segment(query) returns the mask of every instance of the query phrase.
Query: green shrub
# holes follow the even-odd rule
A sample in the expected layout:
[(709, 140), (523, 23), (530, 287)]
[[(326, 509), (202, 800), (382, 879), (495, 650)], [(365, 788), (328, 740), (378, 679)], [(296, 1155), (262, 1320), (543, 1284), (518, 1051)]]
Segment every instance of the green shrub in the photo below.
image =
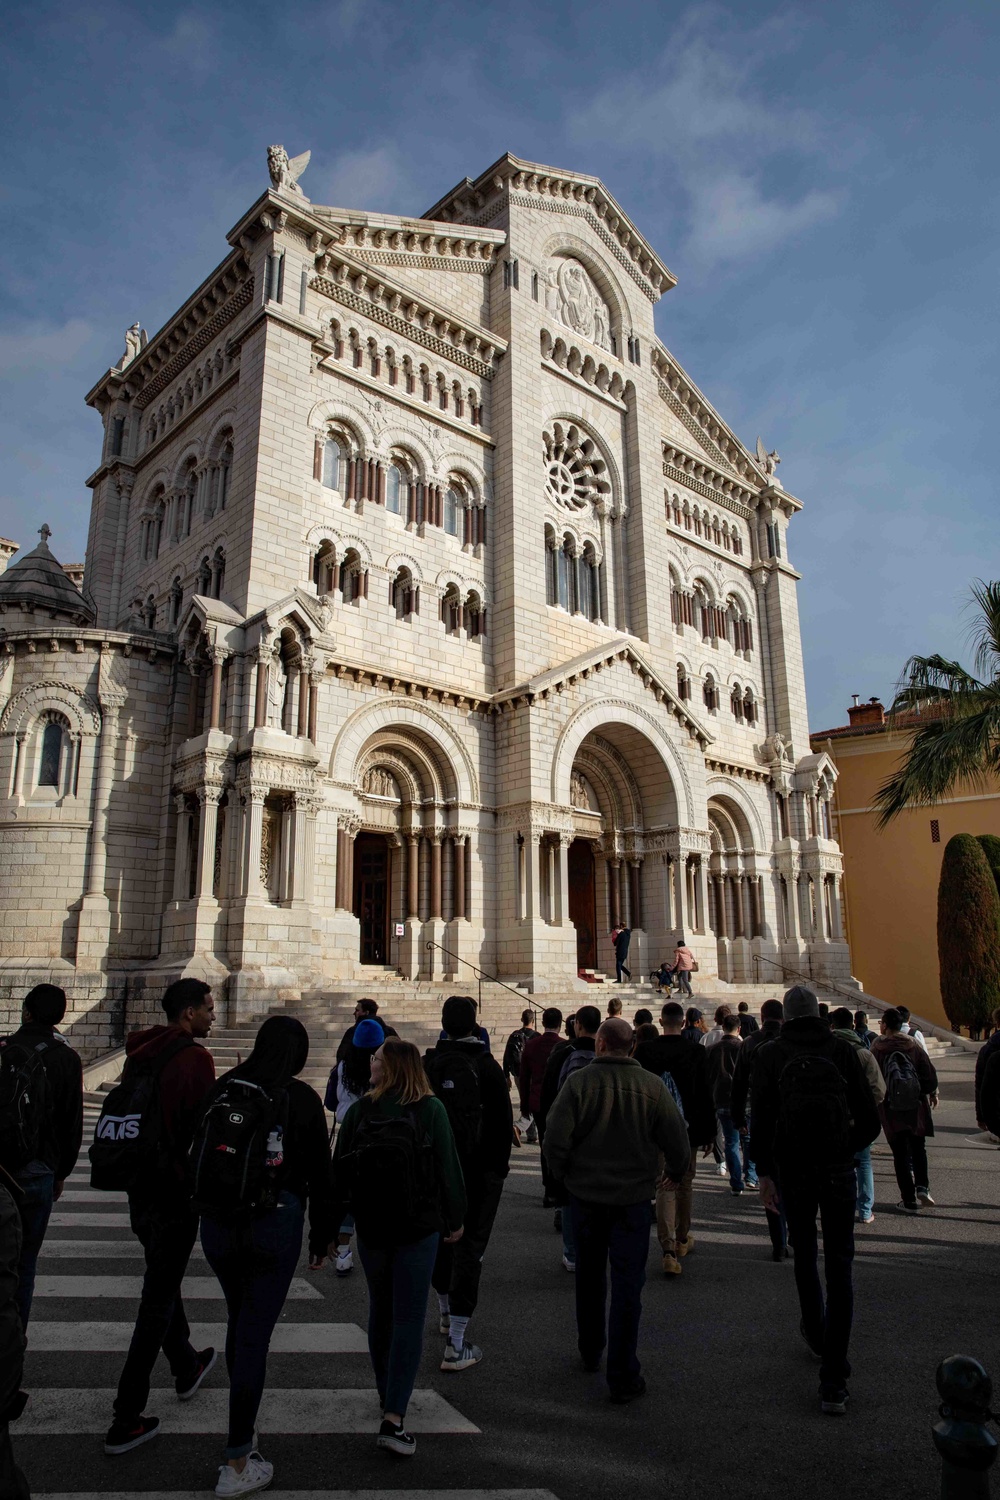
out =
[(994, 1009), (1000, 1006), (1000, 893), (981, 841), (971, 834), (958, 834), (950, 839), (944, 850), (938, 893), (938, 945), (941, 993), (944, 1009), (954, 1027), (965, 1025), (977, 1032), (988, 1022)]

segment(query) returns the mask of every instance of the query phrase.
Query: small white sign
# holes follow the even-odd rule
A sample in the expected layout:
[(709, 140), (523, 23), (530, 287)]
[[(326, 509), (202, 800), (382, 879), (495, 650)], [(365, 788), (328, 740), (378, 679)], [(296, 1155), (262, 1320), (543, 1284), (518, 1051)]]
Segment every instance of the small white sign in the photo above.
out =
[(398, 939), (405, 935), (405, 925), (402, 923), (395, 923), (395, 935)]

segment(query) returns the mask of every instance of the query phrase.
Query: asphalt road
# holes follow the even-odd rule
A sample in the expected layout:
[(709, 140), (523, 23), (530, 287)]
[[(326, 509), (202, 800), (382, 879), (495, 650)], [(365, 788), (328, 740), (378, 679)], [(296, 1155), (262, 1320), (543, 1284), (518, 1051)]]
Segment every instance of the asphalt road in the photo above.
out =
[[(791, 1263), (772, 1264), (762, 1211), (751, 1194), (735, 1200), (710, 1163), (699, 1165), (695, 1203), (696, 1246), (679, 1279), (664, 1279), (652, 1238), (640, 1346), (649, 1395), (625, 1408), (610, 1406), (603, 1377), (582, 1373), (576, 1355), (571, 1276), (563, 1270), (551, 1212), (542, 1209), (537, 1149), (518, 1151), (484, 1269), (481, 1303), (469, 1334), (486, 1352), (482, 1366), (453, 1377), (438, 1371), (442, 1341), (430, 1312), (416, 1410), (422, 1412), (416, 1457), (398, 1461), (375, 1451), (371, 1372), (362, 1344), (367, 1302), (361, 1269), (344, 1280), (299, 1268), (299, 1296), (287, 1302), (270, 1362), (268, 1405), (261, 1417), (261, 1449), (275, 1465), (274, 1491), (375, 1496), (385, 1492), (464, 1493), (585, 1500), (633, 1491), (660, 1497), (808, 1497), (812, 1500), (936, 1496), (941, 1478), (929, 1431), (936, 1416), (935, 1367), (946, 1353), (972, 1353), (997, 1375), (999, 1152), (978, 1142), (972, 1115), (972, 1058), (961, 1053), (941, 1063), (942, 1100), (930, 1149), (931, 1189), (939, 1206), (912, 1219), (899, 1212), (891, 1161), (884, 1142), (875, 1150), (876, 1222), (858, 1231), (851, 1413), (840, 1419), (818, 1414), (816, 1365), (800, 1341)], [(36, 1298), (25, 1382), (36, 1394), (35, 1410), (13, 1428), (16, 1451), (35, 1495), (204, 1494), (213, 1485), (220, 1456), (226, 1380), (221, 1358), (196, 1400), (181, 1408), (172, 1394), (147, 1408), (162, 1417), (162, 1436), (132, 1453), (113, 1460), (102, 1455), (106, 1392), (117, 1384), (120, 1351), (136, 1306), (126, 1281), (142, 1272), (118, 1203), (88, 1201), (82, 1167), (38, 1267), (48, 1294)], [(224, 1303), (201, 1295), (188, 1309), (192, 1323), (223, 1323)], [(193, 1260), (190, 1275), (210, 1293), (205, 1260)], [(153, 1386), (172, 1384), (161, 1360)]]

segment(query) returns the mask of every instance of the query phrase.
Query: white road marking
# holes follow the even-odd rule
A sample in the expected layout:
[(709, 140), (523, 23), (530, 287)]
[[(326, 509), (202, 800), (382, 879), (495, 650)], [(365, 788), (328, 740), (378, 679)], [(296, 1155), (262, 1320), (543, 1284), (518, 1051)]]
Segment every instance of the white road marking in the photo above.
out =
[[(134, 1326), (132, 1322), (69, 1322), (39, 1321), (32, 1321), (29, 1354), (58, 1352), (119, 1353), (128, 1350)], [(303, 1354), (367, 1353), (367, 1340), (364, 1332), (358, 1325), (347, 1323), (279, 1323), (272, 1332), (270, 1354), (298, 1353)], [(226, 1328), (225, 1323), (196, 1323), (191, 1325), (190, 1336), (192, 1343), (200, 1349), (211, 1345), (220, 1350), (225, 1344)]]
[[(59, 1239), (49, 1236), (43, 1243), (39, 1260), (54, 1259), (143, 1259), (143, 1250), (139, 1240), (132, 1238), (111, 1240), (89, 1239)], [(192, 1251), (192, 1258), (206, 1259), (200, 1245), (197, 1241)]]
[(59, 1203), (75, 1202), (84, 1203), (115, 1203), (119, 1204), (128, 1202), (126, 1192), (110, 1191), (105, 1191), (89, 1188), (83, 1189), (75, 1188), (65, 1188), (59, 1199)]
[[(36, 1278), (35, 1298), (101, 1298), (138, 1299), (141, 1293), (142, 1276), (75, 1276), (41, 1275)], [(224, 1300), (220, 1285), (214, 1277), (188, 1277), (182, 1284), (182, 1298), (193, 1300)], [(288, 1300), (320, 1299), (322, 1294), (316, 1286), (301, 1278), (293, 1278), (288, 1293)]]
[(63, 1228), (82, 1227), (98, 1227), (127, 1228), (131, 1226), (128, 1212), (109, 1212), (101, 1213), (85, 1211), (60, 1211), (57, 1207), (50, 1216), (49, 1222), (50, 1226)]
[[(508, 1489), (405, 1489), (297, 1491), (269, 1490), (269, 1500), (557, 1500), (552, 1491), (537, 1489), (526, 1490)], [(137, 1500), (138, 1495), (143, 1500), (206, 1500), (206, 1489), (195, 1492), (175, 1491), (160, 1492), (138, 1491), (116, 1492), (71, 1492), (45, 1495), (44, 1500)]]
[[(264, 1391), (259, 1414), (259, 1429), (263, 1440), (269, 1434), (299, 1435), (377, 1432), (381, 1416), (376, 1389), (281, 1389)], [(102, 1434), (107, 1430), (116, 1389), (34, 1389), (31, 1408), (17, 1422), (17, 1440), (30, 1436)], [(151, 1390), (145, 1410), (161, 1415), (161, 1434), (224, 1434), (227, 1428), (229, 1390), (203, 1387), (195, 1401), (180, 1404), (172, 1387)], [(460, 1414), (434, 1390), (416, 1390), (407, 1411), (406, 1426), (414, 1433), (476, 1434), (480, 1430)]]

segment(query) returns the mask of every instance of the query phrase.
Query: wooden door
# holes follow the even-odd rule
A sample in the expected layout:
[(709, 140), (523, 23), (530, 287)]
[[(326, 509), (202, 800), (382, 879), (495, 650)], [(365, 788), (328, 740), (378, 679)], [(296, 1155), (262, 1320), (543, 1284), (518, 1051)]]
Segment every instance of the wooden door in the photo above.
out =
[(360, 959), (363, 964), (386, 964), (388, 960), (388, 848), (384, 835), (361, 834), (356, 838), (354, 854), (355, 887), (354, 896), (354, 912), (360, 923)]
[(591, 842), (576, 838), (568, 848), (569, 916), (576, 928), (577, 958), (578, 969), (597, 969), (596, 884), (594, 856)]

